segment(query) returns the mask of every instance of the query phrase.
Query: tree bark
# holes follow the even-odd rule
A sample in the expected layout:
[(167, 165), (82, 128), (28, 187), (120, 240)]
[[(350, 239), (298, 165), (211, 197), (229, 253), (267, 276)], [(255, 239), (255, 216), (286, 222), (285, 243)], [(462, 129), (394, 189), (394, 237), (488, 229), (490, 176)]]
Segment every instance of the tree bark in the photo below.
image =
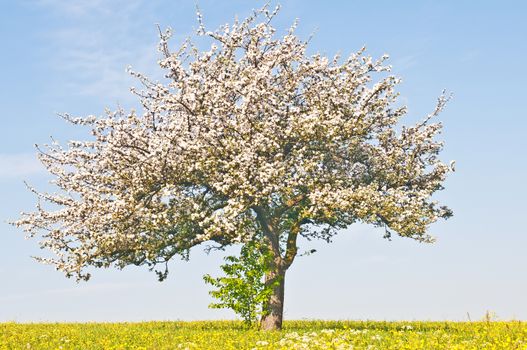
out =
[(257, 215), (257, 218), (262, 228), (268, 247), (274, 258), (272, 264), (270, 271), (265, 274), (265, 286), (272, 286), (272, 293), (269, 300), (263, 307), (264, 314), (261, 319), (260, 326), (262, 330), (278, 330), (282, 329), (284, 298), (285, 274), (287, 270), (292, 263), (297, 253), (296, 241), (300, 228), (299, 224), (295, 225), (288, 235), (285, 255), (283, 258), (281, 253), (279, 235), (276, 231), (273, 225), (273, 220), (269, 218), (268, 214), (264, 208), (255, 205), (254, 209)]
[(265, 285), (274, 285), (270, 299), (264, 307), (266, 314), (262, 316), (260, 325), (262, 330), (280, 330), (282, 327), (283, 315), (284, 297), (285, 275), (286, 270), (278, 265), (276, 268), (266, 274), (265, 279)]

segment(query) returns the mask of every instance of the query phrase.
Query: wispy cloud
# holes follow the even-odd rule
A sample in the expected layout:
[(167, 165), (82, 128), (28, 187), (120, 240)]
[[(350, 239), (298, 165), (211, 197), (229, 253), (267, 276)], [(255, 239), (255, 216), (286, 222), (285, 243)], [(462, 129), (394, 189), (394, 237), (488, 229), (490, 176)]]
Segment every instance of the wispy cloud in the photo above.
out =
[(365, 265), (382, 264), (390, 262), (393, 263), (388, 256), (384, 255), (375, 254), (375, 255), (368, 256), (360, 259), (356, 263), (364, 264)]
[(78, 0), (74, 1), (62, 0), (35, 0), (36, 5), (39, 6), (47, 7), (55, 11), (72, 16), (81, 17), (86, 15), (95, 11), (104, 13), (107, 8), (103, 5), (108, 1), (100, 0)]
[(469, 49), (460, 55), (459, 61), (463, 63), (473, 62), (473, 61), (477, 60), (480, 56), (480, 51), (476, 49)]
[(35, 154), (30, 154), (25, 153), (21, 154), (0, 154), (0, 179), (5, 179), (21, 177), (42, 173), (43, 174), (45, 170), (42, 164), (38, 160)]
[(409, 55), (403, 56), (395, 59), (394, 63), (393, 64), (394, 68), (398, 71), (404, 71), (413, 67), (417, 64), (418, 64), (418, 60), (419, 54), (411, 54)]
[(56, 16), (61, 24), (46, 34), (49, 40), (49, 45), (53, 50), (52, 68), (59, 74), (61, 88), (67, 89), (68, 94), (100, 97), (107, 103), (136, 101), (130, 93), (128, 88), (136, 83), (124, 70), (129, 65), (147, 74), (153, 74), (158, 56), (156, 49), (155, 16), (148, 13), (149, 7), (139, 0), (117, 0), (113, 1), (93, 0), (79, 0), (75, 1), (59, 0), (36, 0), (35, 4)]
[(137, 284), (125, 283), (100, 283), (96, 284), (84, 285), (80, 284), (73, 287), (42, 290), (26, 293), (19, 293), (15, 295), (10, 295), (0, 296), (0, 302), (10, 302), (28, 299), (33, 299), (43, 297), (48, 297), (53, 296), (58, 297), (79, 296), (88, 295), (92, 296), (95, 294), (103, 294), (133, 288), (138, 288)]

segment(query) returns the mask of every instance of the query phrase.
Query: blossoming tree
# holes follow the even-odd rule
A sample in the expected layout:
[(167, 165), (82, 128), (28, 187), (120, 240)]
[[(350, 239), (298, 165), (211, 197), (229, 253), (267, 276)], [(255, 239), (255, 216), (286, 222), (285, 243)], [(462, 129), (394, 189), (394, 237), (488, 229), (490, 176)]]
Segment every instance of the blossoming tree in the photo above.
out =
[(73, 124), (90, 127), (93, 137), (85, 141), (71, 141), (64, 147), (56, 142), (40, 147), (39, 158), (51, 174), (59, 192), (43, 193), (31, 188), (39, 198), (36, 211), (22, 214), (17, 223), (31, 236), (38, 235), (42, 247), (54, 253), (40, 261), (53, 264), (69, 277), (88, 280), (87, 267), (147, 265), (165, 279), (167, 262), (177, 256), (188, 258), (190, 248), (207, 242), (218, 248), (233, 244), (244, 244), (259, 236), (273, 255), (266, 268), (265, 283), (272, 287), (261, 322), (262, 329), (278, 329), (282, 323), (285, 275), (298, 253), (297, 240), (301, 237), (329, 240), (339, 231), (356, 222), (368, 223), (385, 228), (387, 236), (393, 233), (425, 242), (432, 241), (426, 229), (433, 221), (451, 216), (451, 211), (432, 200), (431, 195), (441, 188), (446, 176), (452, 169), (437, 158), (443, 144), (434, 139), (442, 124), (430, 122), (442, 109), (448, 98), (441, 96), (433, 112), (416, 125), (395, 130), (407, 108), (396, 105), (398, 79), (389, 75), (384, 57), (375, 61), (361, 50), (345, 59), (306, 54), (307, 43), (294, 35), (296, 23), (283, 35), (277, 35), (270, 21), (277, 12), (264, 7), (244, 20), (225, 25), (213, 32), (206, 31), (200, 16), (197, 34), (211, 41), (210, 51), (202, 52), (188, 39), (176, 52), (169, 49), (170, 31), (160, 32), (161, 67), (166, 70), (166, 80), (158, 83), (139, 73), (132, 72), (145, 87), (137, 93), (143, 108), (142, 112), (118, 110), (99, 117), (63, 117)]

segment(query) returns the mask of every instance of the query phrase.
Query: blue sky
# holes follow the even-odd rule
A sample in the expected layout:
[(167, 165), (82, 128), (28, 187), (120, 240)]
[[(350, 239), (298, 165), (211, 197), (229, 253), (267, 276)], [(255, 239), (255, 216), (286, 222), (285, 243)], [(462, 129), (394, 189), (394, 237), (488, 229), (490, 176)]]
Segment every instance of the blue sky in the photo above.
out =
[[(410, 106), (406, 123), (415, 122), (433, 109), (437, 97), (444, 87), (456, 95), (439, 118), (444, 122), (445, 161), (456, 159), (457, 172), (451, 175), (438, 198), (454, 210), (455, 216), (430, 228), (439, 241), (432, 246), (397, 237), (391, 242), (382, 239), (383, 232), (360, 224), (343, 231), (332, 244), (304, 244), (305, 248), (317, 248), (317, 254), (297, 259), (287, 275), (285, 317), (291, 319), (311, 318), (340, 319), (443, 319), (464, 320), (481, 318), (488, 309), (503, 319), (527, 319), (527, 253), (527, 230), (525, 224), (527, 125), (526, 99), (527, 7), (523, 1), (374, 1), (317, 1), (283, 0), (276, 27), (284, 30), (297, 16), (300, 20), (299, 35), (305, 38), (316, 31), (309, 51), (332, 55), (337, 52), (347, 55), (365, 45), (373, 56), (390, 53), (394, 73), (402, 78), (401, 101)], [(201, 275), (218, 273), (221, 255), (206, 255), (198, 248), (191, 253), (191, 262), (173, 261), (168, 281), (159, 284), (154, 274), (133, 266), (124, 270), (97, 270), (90, 282), (77, 284), (49, 266), (39, 265), (29, 257), (40, 253), (36, 239), (25, 240), (23, 233), (4, 222), (35, 206), (34, 197), (24, 188), (23, 179), (44, 190), (49, 179), (36, 160), (33, 145), (48, 142), (51, 135), (62, 141), (87, 137), (84, 132), (65, 124), (55, 113), (66, 112), (78, 115), (102, 114), (105, 107), (138, 105), (128, 88), (137, 83), (124, 72), (127, 66), (157, 77), (156, 24), (173, 27), (175, 46), (196, 27), (194, 1), (128, 0), (24, 0), (1, 3), (0, 22), (1, 53), (0, 57), (2, 122), (0, 137), (0, 321), (50, 321), (183, 320), (232, 318), (232, 312), (206, 308), (211, 301)], [(251, 9), (263, 5), (262, 1), (200, 1), (206, 25), (210, 28), (248, 14)]]

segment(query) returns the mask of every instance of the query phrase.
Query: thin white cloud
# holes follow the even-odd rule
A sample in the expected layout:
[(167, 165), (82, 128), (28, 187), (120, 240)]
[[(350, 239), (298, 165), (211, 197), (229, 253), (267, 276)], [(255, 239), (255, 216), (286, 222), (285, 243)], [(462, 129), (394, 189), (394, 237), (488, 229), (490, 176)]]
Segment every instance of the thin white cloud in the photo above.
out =
[(84, 285), (80, 284), (73, 287), (42, 290), (26, 293), (19, 293), (15, 295), (8, 295), (0, 296), (0, 302), (10, 302), (28, 299), (32, 299), (50, 296), (59, 296), (66, 297), (70, 296), (77, 297), (85, 295), (104, 294), (125, 289), (137, 288), (138, 284), (124, 283), (100, 283), (96, 284)]
[(387, 262), (394, 263), (393, 259), (391, 260), (388, 256), (382, 255), (380, 255), (376, 254), (378, 255), (373, 255), (365, 257), (361, 259), (359, 259), (357, 263), (360, 263), (366, 265), (378, 264), (389, 263)]
[(45, 172), (44, 166), (40, 163), (35, 154), (30, 154), (24, 153), (22, 154), (0, 154), (0, 179), (18, 178), (21, 177), (43, 173)]
[(65, 0), (35, 0), (35, 5), (45, 7), (52, 9), (54, 11), (71, 16), (80, 17), (86, 16), (86, 15), (95, 11), (104, 13), (107, 8), (103, 5), (109, 2), (102, 0), (77, 0), (73, 1)]
[(480, 54), (479, 50), (475, 49), (470, 49), (472, 50), (468, 50), (461, 54), (461, 55), (459, 59), (460, 62), (465, 63), (471, 62), (477, 60), (480, 55)]
[(412, 54), (410, 55), (402, 56), (395, 60), (393, 64), (394, 68), (398, 71), (404, 71), (413, 67), (418, 64), (418, 62), (419, 54)]
[[(64, 20), (58, 22), (63, 24), (45, 34), (53, 51), (51, 65), (59, 77), (60, 90), (72, 95), (95, 96), (110, 104), (118, 102), (127, 104), (136, 101), (136, 97), (130, 93), (129, 88), (137, 83), (125, 70), (127, 66), (132, 65), (134, 69), (149, 75), (155, 74), (156, 62), (159, 57), (156, 49), (157, 41), (154, 14), (148, 13), (149, 7), (138, 0), (116, 0), (112, 1), (92, 0), (69, 1), (65, 0), (36, 0), (36, 5)], [(137, 33), (148, 33), (143, 35)]]

